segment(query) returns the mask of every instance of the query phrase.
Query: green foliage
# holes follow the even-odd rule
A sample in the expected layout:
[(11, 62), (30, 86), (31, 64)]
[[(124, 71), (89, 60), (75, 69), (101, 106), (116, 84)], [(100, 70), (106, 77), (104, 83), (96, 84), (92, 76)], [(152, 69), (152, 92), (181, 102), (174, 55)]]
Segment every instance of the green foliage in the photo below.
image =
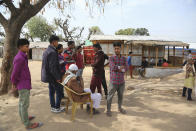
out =
[(49, 38), (54, 32), (55, 28), (47, 23), (46, 19), (44, 17), (40, 16), (36, 16), (34, 17), (28, 21), (27, 26), (28, 31), (29, 29), (30, 35), (34, 38), (40, 38), (41, 41), (47, 41)]
[(121, 29), (116, 32), (115, 31), (115, 35), (134, 35), (134, 33), (135, 29), (131, 28), (126, 28), (128, 29)]
[(121, 29), (116, 32), (115, 31), (115, 35), (138, 35), (145, 36), (143, 35), (149, 36), (150, 35), (148, 29), (144, 28), (138, 28), (136, 29), (132, 28), (128, 28), (126, 29)]
[(148, 36), (150, 35), (148, 29), (144, 28), (137, 28), (135, 31), (135, 35)]
[(92, 32), (92, 35), (99, 35), (104, 34), (98, 26), (91, 26), (93, 27), (89, 28), (89, 32)]

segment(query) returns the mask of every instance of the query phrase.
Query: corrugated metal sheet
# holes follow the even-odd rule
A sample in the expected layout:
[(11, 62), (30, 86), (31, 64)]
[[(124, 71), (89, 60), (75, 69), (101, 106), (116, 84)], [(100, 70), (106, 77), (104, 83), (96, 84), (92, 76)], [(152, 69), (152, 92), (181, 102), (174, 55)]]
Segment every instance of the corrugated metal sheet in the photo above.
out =
[(124, 41), (128, 43), (126, 44), (134, 43), (132, 44), (137, 44), (150, 45), (148, 46), (153, 45), (163, 45), (180, 46), (188, 46), (189, 44), (179, 41), (177, 41), (173, 39), (163, 37), (153, 36), (137, 36), (121, 35), (92, 35), (90, 39), (91, 41), (100, 40), (105, 40), (105, 41), (109, 40)]
[[(49, 42), (30, 42), (30, 48), (45, 48), (43, 49), (48, 48), (49, 44)], [(64, 48), (67, 48), (67, 43), (65, 42), (59, 42), (59, 44), (62, 44)]]

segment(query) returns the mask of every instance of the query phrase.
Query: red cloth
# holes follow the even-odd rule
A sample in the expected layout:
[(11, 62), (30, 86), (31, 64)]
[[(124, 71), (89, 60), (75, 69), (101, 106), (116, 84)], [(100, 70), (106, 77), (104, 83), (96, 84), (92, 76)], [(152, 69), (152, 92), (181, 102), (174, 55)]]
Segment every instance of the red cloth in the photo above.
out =
[(169, 66), (167, 62), (165, 62), (161, 65), (164, 67), (168, 67)]
[(64, 61), (66, 62), (66, 66), (65, 67), (67, 71), (70, 65), (76, 63), (74, 62), (69, 62), (70, 60), (74, 60), (73, 52), (70, 48), (66, 48), (68, 49), (64, 51)]
[(102, 80), (101, 77), (98, 77), (93, 75), (91, 81), (90, 88), (92, 93), (95, 93), (96, 87), (98, 91), (98, 93), (102, 94), (101, 85)]
[(81, 53), (77, 53), (75, 57), (76, 64), (78, 67), (78, 69), (83, 69), (84, 68), (84, 64), (83, 55)]
[(100, 50), (99, 51), (95, 53), (94, 59), (94, 63), (91, 65), (93, 68), (93, 75), (95, 76), (102, 77), (102, 75), (104, 72), (104, 63), (105, 61), (104, 56), (104, 52)]

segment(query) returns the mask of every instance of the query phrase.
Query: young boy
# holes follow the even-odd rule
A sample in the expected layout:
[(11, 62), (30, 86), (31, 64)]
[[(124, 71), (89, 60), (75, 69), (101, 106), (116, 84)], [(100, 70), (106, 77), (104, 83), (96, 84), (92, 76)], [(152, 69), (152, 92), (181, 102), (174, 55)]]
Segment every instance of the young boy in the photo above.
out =
[(66, 65), (66, 70), (68, 70), (68, 69), (71, 64), (75, 64), (74, 55), (75, 57), (75, 51), (74, 53), (75, 46), (75, 42), (73, 41), (68, 41), (67, 45), (68, 43), (68, 47), (64, 52), (64, 60), (67, 64)]
[(110, 57), (109, 61), (110, 73), (110, 84), (109, 93), (107, 99), (107, 116), (111, 117), (112, 115), (111, 111), (111, 107), (112, 99), (116, 91), (117, 91), (118, 95), (118, 108), (120, 113), (125, 114), (126, 114), (126, 112), (122, 107), (123, 94), (125, 86), (124, 75), (128, 68), (126, 57), (122, 56), (121, 53), (121, 43), (117, 42), (114, 42), (113, 44), (115, 55)]
[(63, 45), (62, 44), (58, 44), (57, 48), (59, 61), (60, 68), (61, 72), (61, 76), (63, 76), (64, 75), (66, 71), (65, 68), (66, 62), (64, 60), (64, 56), (62, 55), (63, 49)]
[[(61, 80), (65, 74), (66, 70), (65, 71), (66, 62), (64, 60), (64, 56), (62, 55), (63, 49), (63, 45), (62, 44), (58, 44), (57, 48), (58, 54), (58, 58), (60, 67), (61, 75)], [(62, 86), (62, 99), (66, 98), (65, 97), (64, 93), (64, 89)]]
[[(49, 83), (48, 89), (49, 87), (49, 96), (51, 108), (51, 112), (56, 113), (64, 112), (65, 107), (60, 107), (60, 105), (62, 97), (63, 87), (60, 83), (62, 79), (59, 62), (58, 58), (58, 54), (57, 49), (58, 45), (59, 37), (55, 35), (51, 35), (49, 39), (50, 44), (46, 50), (44, 51), (43, 56), (42, 62), (41, 77), (41, 81), (45, 83)], [(56, 95), (56, 100), (55, 98)]]
[(19, 50), (17, 54), (14, 59), (13, 64), (13, 70), (11, 75), (11, 79), (13, 86), (12, 85), (13, 90), (18, 90), (19, 94), (19, 114), (22, 122), (28, 130), (29, 129), (33, 129), (41, 126), (43, 124), (39, 123), (30, 123), (30, 119), (31, 120), (36, 117), (32, 116), (28, 116), (29, 99), (30, 95), (31, 85), (31, 77), (29, 69), (28, 64), (27, 52), (29, 51), (29, 41), (26, 39), (19, 39), (17, 43), (17, 46)]
[(93, 69), (93, 73), (91, 81), (90, 88), (92, 93), (95, 93), (96, 87), (98, 91), (98, 93), (102, 94), (101, 85), (102, 80), (102, 76), (104, 72), (104, 53), (101, 49), (101, 47), (99, 43), (97, 43), (93, 45), (94, 50), (95, 52), (94, 63), (91, 65)]
[(81, 53), (82, 52), (82, 48), (83, 47), (79, 46), (78, 45), (77, 50), (74, 60), (75, 58), (76, 64), (78, 68), (77, 76), (83, 77), (82, 76), (84, 67), (84, 63), (83, 56)]

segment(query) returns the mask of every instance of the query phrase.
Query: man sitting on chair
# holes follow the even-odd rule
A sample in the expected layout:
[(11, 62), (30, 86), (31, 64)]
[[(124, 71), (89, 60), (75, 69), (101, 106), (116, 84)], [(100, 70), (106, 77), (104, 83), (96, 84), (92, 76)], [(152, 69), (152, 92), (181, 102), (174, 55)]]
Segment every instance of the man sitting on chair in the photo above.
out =
[[(63, 78), (63, 84), (67, 86), (71, 89), (77, 93), (81, 93), (90, 92), (91, 94), (91, 98), (93, 102), (93, 114), (97, 114), (101, 113), (96, 109), (99, 108), (100, 103), (101, 99), (101, 94), (99, 93), (91, 93), (91, 92), (90, 88), (84, 88), (84, 83), (82, 78), (78, 76), (77, 78), (76, 74), (78, 70), (78, 69), (77, 65), (73, 64), (72, 63), (69, 67), (69, 68), (66, 72)], [(83, 96), (79, 96), (73, 93), (72, 96), (73, 96), (73, 100), (77, 102), (85, 102), (89, 97), (85, 95)], [(87, 112), (90, 112), (90, 103), (87, 103)]]

